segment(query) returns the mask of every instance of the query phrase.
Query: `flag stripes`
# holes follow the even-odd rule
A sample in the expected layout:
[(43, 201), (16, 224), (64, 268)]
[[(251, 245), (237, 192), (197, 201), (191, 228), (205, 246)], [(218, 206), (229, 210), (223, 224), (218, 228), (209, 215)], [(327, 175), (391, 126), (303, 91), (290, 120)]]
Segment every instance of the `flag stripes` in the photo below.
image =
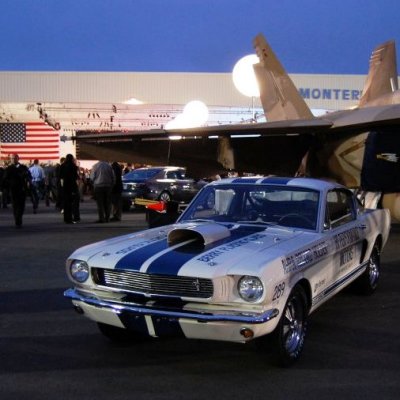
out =
[(59, 159), (59, 132), (55, 130), (44, 122), (28, 122), (24, 123), (0, 123), (0, 155), (1, 159), (8, 159), (10, 154), (17, 153), (23, 161), (38, 159), (42, 161)]

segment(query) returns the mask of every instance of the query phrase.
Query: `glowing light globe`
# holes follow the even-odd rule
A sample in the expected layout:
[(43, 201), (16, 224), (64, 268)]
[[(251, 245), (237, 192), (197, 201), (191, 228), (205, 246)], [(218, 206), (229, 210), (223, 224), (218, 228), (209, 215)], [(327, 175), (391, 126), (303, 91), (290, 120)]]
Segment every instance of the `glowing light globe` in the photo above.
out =
[(232, 74), (233, 81), (235, 85), (239, 92), (246, 96), (251, 97), (259, 97), (260, 93), (258, 83), (253, 69), (253, 65), (259, 62), (259, 58), (254, 54), (252, 55), (248, 55), (240, 59), (235, 65)]
[(198, 127), (203, 125), (207, 122), (209, 114), (208, 108), (203, 102), (195, 100), (187, 103), (183, 110), (183, 113), (177, 115), (177, 117), (173, 120), (168, 122), (165, 127), (167, 129), (178, 129)]
[(178, 114), (174, 119), (168, 122), (167, 123), (165, 126), (166, 129), (182, 129), (187, 127), (187, 122), (185, 119), (183, 114)]
[(203, 102), (196, 100), (188, 102), (183, 110), (183, 114), (188, 121), (190, 121), (193, 126), (200, 126), (207, 122), (209, 114), (208, 108)]

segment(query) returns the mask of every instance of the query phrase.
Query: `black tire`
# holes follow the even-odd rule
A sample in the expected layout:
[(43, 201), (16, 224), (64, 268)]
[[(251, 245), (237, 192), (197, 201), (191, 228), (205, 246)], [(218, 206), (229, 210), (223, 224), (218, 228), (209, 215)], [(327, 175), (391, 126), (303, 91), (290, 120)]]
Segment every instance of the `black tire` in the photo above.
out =
[(171, 201), (172, 198), (170, 193), (166, 191), (162, 191), (164, 192), (161, 192), (159, 196), (159, 200), (162, 201), (166, 202), (166, 203)]
[(354, 282), (354, 286), (356, 293), (363, 295), (369, 295), (373, 294), (376, 290), (378, 285), (380, 274), (380, 253), (379, 248), (377, 244), (375, 244), (370, 256), (367, 267), (363, 274)]
[(141, 334), (122, 328), (98, 322), (97, 324), (100, 332), (108, 339), (112, 342), (122, 344), (133, 343), (138, 340), (142, 341), (148, 338)]
[(308, 313), (307, 298), (304, 290), (300, 285), (296, 285), (290, 294), (287, 301), (282, 315), (276, 328), (269, 338), (273, 360), (278, 366), (287, 367), (293, 364), (300, 356), (302, 352), (307, 328), (307, 321)]

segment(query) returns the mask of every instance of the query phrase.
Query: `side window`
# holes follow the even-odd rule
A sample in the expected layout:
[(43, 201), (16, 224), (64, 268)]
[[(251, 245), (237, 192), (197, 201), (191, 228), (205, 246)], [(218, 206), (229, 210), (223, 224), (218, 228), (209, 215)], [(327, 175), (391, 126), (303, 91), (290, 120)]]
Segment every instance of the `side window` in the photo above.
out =
[(178, 179), (177, 172), (175, 171), (168, 171), (166, 175), (167, 179)]
[(325, 220), (325, 224), (326, 228), (334, 228), (351, 221), (356, 218), (353, 201), (351, 193), (345, 190), (333, 190), (328, 193), (327, 198), (327, 204)]

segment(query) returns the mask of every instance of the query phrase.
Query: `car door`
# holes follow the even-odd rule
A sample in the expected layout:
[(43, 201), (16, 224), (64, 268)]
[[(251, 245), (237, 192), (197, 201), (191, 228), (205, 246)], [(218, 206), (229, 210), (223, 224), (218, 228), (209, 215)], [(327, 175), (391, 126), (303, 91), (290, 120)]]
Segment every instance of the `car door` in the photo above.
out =
[(324, 230), (329, 236), (330, 259), (329, 272), (328, 274), (330, 283), (329, 287), (331, 292), (333, 293), (339, 290), (352, 280), (359, 267), (362, 249), (363, 231), (360, 227), (357, 218), (357, 212), (352, 193), (348, 190), (344, 189), (335, 189), (327, 192)]
[(163, 192), (167, 192), (171, 195), (171, 185), (173, 185), (173, 180), (169, 179), (167, 175), (168, 172), (169, 171), (163, 168), (160, 168), (155, 175), (151, 177), (151, 178), (148, 182), (148, 184), (151, 188), (152, 193), (154, 198), (159, 199), (161, 193)]
[(184, 169), (176, 169), (178, 170), (167, 171), (167, 179), (170, 179), (172, 183), (170, 187), (171, 192), (176, 200), (181, 201), (189, 201), (196, 194), (197, 190), (195, 189), (193, 184), (194, 182), (192, 179), (186, 178)]
[(164, 189), (169, 191), (171, 195), (175, 198), (179, 198), (181, 189), (180, 190), (178, 178), (179, 180), (179, 175), (177, 170), (170, 170), (165, 172), (165, 185)]

